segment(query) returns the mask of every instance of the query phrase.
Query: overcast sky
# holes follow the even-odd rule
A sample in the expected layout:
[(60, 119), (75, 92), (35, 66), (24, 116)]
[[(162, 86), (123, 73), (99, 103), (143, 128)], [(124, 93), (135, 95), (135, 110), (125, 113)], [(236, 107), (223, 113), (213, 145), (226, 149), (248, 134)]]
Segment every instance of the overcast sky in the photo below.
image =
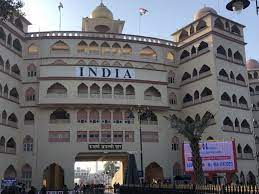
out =
[[(247, 26), (245, 30), (245, 40), (248, 44), (246, 48), (247, 59), (252, 58), (259, 59), (259, 16), (256, 15), (255, 10), (255, 2), (252, 1), (251, 6), (240, 14), (233, 13), (226, 10), (225, 6), (229, 0), (104, 0), (104, 3), (112, 10), (115, 19), (121, 19), (126, 21), (124, 31), (127, 34), (138, 34), (139, 17), (138, 10), (141, 6), (151, 12), (147, 15), (142, 17), (141, 28), (141, 34), (147, 36), (156, 37), (166, 39), (171, 39), (170, 35), (176, 30), (192, 22), (194, 13), (205, 5), (212, 7), (217, 10), (220, 15), (241, 23)], [(26, 14), (26, 18), (33, 24), (30, 29), (32, 31), (39, 31), (58, 30), (59, 20), (59, 14), (58, 10), (59, 0), (23, 0), (25, 4), (24, 10)], [(89, 16), (91, 12), (100, 2), (100, 0), (61, 0), (64, 7), (62, 11), (62, 30), (74, 30), (76, 31), (81, 30), (82, 17)]]

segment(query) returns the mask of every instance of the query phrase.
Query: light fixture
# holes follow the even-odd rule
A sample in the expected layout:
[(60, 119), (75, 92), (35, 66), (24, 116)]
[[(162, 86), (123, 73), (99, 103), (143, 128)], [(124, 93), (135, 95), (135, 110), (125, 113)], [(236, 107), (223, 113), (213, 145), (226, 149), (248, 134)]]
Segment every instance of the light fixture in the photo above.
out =
[(232, 0), (227, 4), (226, 8), (231, 11), (241, 12), (242, 10), (247, 8), (250, 4), (250, 1), (248, 0)]

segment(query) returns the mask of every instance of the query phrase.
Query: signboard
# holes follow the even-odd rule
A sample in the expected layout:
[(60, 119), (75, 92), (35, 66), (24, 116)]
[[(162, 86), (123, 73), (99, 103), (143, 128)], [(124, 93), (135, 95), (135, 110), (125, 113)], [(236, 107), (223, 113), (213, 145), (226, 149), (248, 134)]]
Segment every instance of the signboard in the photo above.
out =
[(86, 66), (82, 67), (76, 67), (75, 72), (77, 77), (81, 77), (100, 78), (104, 78), (121, 79), (135, 79), (135, 70), (133, 69), (127, 68), (123, 68), (105, 67), (97, 67), (89, 66)]
[(2, 179), (1, 184), (2, 189), (4, 187), (9, 187), (15, 185), (16, 185), (16, 180), (14, 179)]
[(89, 150), (122, 150), (122, 144), (89, 144), (88, 147)]
[[(202, 163), (204, 172), (233, 172), (237, 170), (236, 157), (235, 146), (234, 141), (227, 141), (223, 142), (206, 142), (200, 143), (200, 154), (202, 158)], [(189, 143), (184, 143), (183, 146), (183, 151), (184, 161), (185, 171), (188, 172), (193, 172), (192, 156), (191, 149)]]
[(144, 177), (144, 175), (143, 171), (140, 171), (139, 169), (138, 174), (139, 179), (140, 178)]

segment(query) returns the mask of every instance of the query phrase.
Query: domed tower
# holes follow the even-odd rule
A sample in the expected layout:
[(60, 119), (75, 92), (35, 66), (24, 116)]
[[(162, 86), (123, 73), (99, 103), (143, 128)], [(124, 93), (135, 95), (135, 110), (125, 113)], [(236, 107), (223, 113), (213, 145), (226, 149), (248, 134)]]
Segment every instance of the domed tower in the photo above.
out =
[(85, 31), (91, 32), (110, 33), (115, 33), (117, 34), (122, 33), (125, 21), (118, 20), (114, 20), (113, 15), (113, 13), (102, 3), (94, 9), (91, 14), (90, 19), (89, 17), (83, 18), (82, 26), (82, 30)]
[(193, 18), (194, 18), (194, 22), (195, 21), (201, 18), (209, 13), (216, 14), (217, 16), (217, 11), (210, 7), (204, 7), (202, 8), (196, 12)]

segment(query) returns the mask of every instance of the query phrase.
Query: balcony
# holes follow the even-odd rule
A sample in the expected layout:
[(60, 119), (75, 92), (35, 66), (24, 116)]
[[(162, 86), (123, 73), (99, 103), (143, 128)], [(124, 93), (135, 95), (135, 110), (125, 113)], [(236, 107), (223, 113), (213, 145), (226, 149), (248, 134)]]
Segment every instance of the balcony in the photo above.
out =
[(254, 158), (252, 153), (243, 153), (243, 159), (253, 160)]
[(201, 97), (201, 102), (204, 102), (209, 101), (213, 99), (213, 95), (209, 95), (207, 96)]
[(6, 152), (7, 154), (11, 154), (15, 155), (16, 153), (16, 148), (14, 148), (6, 147)]
[(65, 124), (70, 123), (70, 119), (52, 119), (48, 122), (51, 124)]
[(8, 124), (9, 126), (17, 128), (18, 125), (17, 122), (12, 121), (8, 120)]
[(232, 126), (227, 125), (223, 125), (223, 131), (234, 131), (234, 127)]
[(65, 93), (49, 93), (49, 95), (48, 93), (46, 97), (49, 98), (66, 98), (67, 96), (67, 94)]
[(251, 133), (251, 132), (250, 128), (241, 127), (241, 132), (246, 133)]
[(13, 96), (9, 96), (9, 98), (10, 100), (15, 102), (18, 103), (19, 103), (19, 98), (17, 98)]
[(144, 100), (157, 101), (161, 101), (161, 97), (153, 96), (144, 96)]
[(220, 103), (222, 105), (228, 106), (232, 106), (231, 101), (221, 100)]
[(90, 93), (90, 98), (100, 98), (100, 94), (96, 93)]

